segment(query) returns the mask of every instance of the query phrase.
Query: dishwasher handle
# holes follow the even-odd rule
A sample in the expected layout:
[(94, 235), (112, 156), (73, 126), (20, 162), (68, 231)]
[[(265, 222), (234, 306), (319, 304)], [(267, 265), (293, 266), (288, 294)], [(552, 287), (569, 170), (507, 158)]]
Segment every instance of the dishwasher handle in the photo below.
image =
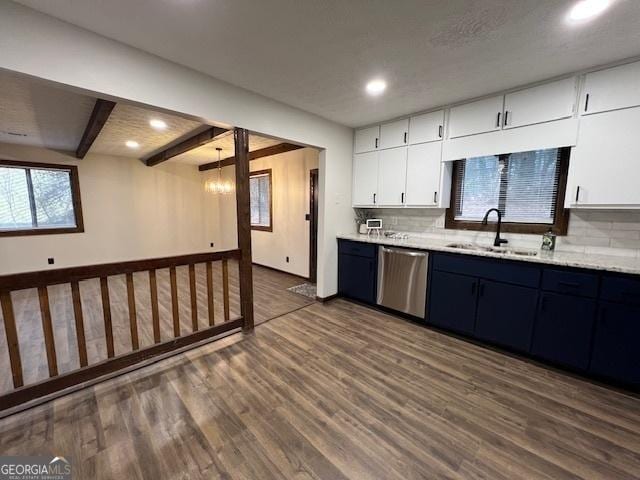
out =
[(426, 257), (427, 253), (425, 252), (412, 251), (401, 249), (382, 247), (381, 248), (384, 254), (385, 253), (398, 254), (413, 257)]

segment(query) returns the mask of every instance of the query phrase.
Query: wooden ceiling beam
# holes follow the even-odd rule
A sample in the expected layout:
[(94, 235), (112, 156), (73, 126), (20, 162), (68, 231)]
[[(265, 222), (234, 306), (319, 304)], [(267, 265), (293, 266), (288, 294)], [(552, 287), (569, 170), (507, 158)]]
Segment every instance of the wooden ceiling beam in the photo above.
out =
[(160, 152), (153, 155), (143, 160), (147, 166), (154, 166), (164, 162), (172, 158), (209, 143), (218, 137), (228, 132), (228, 130), (217, 127), (211, 127), (204, 131), (190, 137), (173, 146), (165, 148)]
[(111, 101), (101, 99), (97, 99), (90, 117), (75, 154), (76, 158), (83, 159), (89, 150), (106, 123), (116, 103)]
[[(254, 160), (260, 158), (279, 154), (303, 148), (305, 147), (289, 143), (281, 143), (276, 145), (271, 146), (249, 152), (249, 160)], [(199, 171), (205, 171), (218, 168), (218, 161), (207, 163), (199, 166)], [(235, 155), (224, 159), (220, 161), (220, 166), (223, 167), (234, 165), (236, 161)]]

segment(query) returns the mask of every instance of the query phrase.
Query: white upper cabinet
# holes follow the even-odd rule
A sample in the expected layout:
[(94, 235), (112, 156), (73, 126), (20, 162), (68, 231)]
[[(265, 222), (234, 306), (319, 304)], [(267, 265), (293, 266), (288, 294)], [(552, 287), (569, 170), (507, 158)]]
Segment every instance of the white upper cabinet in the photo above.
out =
[(587, 74), (585, 78), (585, 83), (581, 99), (580, 110), (581, 114), (585, 115), (608, 111), (640, 105), (640, 62), (637, 62)]
[(353, 167), (353, 185), (352, 202), (354, 206), (374, 206), (378, 200), (377, 195), (379, 163), (379, 151), (354, 154)]
[(378, 126), (355, 130), (354, 145), (354, 153), (360, 153), (373, 151), (377, 149), (378, 147), (380, 132), (380, 127)]
[(441, 169), (447, 166), (441, 162), (442, 146), (442, 142), (431, 142), (408, 146), (408, 151), (406, 181), (405, 205), (410, 206), (428, 206), (433, 207), (440, 206), (443, 199), (441, 188)]
[(396, 121), (384, 124), (380, 126), (380, 137), (379, 148), (383, 149), (399, 147), (407, 144), (408, 140), (408, 133), (409, 121), (407, 118), (402, 120)]
[(572, 117), (575, 110), (575, 103), (577, 99), (577, 77), (570, 78), (530, 88), (505, 95), (505, 102), (503, 118), (503, 125), (504, 129), (519, 127)]
[(640, 207), (640, 191), (638, 179), (640, 179), (640, 142), (638, 142), (638, 125), (640, 125), (640, 107), (619, 110), (583, 117), (581, 121), (578, 142), (572, 152), (565, 201), (565, 206), (569, 208), (584, 207)]
[(450, 108), (449, 123), (449, 138), (454, 138), (500, 130), (501, 128), (503, 105), (504, 97), (501, 95)]
[(416, 116), (410, 118), (409, 129), (409, 144), (415, 144), (442, 140), (444, 133), (444, 110), (441, 110)]
[(404, 201), (407, 170), (407, 147), (399, 147), (379, 151), (378, 191), (379, 197), (375, 203), (380, 206), (402, 206)]

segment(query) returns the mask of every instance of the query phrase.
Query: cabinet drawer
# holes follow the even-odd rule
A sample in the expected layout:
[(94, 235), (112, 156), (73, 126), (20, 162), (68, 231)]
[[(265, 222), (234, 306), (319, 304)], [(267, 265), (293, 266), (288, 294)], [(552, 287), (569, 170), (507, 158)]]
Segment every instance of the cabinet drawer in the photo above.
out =
[(369, 244), (360, 242), (345, 240), (340, 240), (338, 247), (339, 254), (353, 255), (358, 256), (369, 258), (375, 258), (377, 251), (377, 246), (373, 244)]
[(545, 270), (543, 276), (542, 287), (544, 290), (581, 296), (588, 297), (596, 297), (598, 288), (598, 279), (597, 275), (567, 271), (553, 270)]
[(485, 259), (464, 255), (459, 255), (437, 254), (432, 257), (433, 264), (433, 268), (437, 270), (448, 272), (481, 277), (485, 279), (499, 281), (507, 283), (538, 288), (540, 280), (540, 268), (535, 266), (521, 265), (502, 261), (499, 259)]
[(602, 299), (617, 302), (638, 305), (640, 305), (640, 279), (635, 279), (624, 277), (608, 276), (603, 278), (601, 297)]

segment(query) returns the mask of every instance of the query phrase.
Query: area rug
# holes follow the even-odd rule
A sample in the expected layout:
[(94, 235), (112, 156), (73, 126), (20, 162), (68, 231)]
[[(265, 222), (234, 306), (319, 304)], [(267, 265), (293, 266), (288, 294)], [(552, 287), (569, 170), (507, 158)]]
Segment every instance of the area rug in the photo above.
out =
[(299, 285), (288, 288), (287, 290), (304, 296), (314, 300), (316, 299), (316, 285), (309, 283), (305, 283), (300, 285)]

